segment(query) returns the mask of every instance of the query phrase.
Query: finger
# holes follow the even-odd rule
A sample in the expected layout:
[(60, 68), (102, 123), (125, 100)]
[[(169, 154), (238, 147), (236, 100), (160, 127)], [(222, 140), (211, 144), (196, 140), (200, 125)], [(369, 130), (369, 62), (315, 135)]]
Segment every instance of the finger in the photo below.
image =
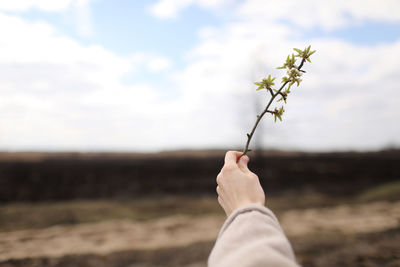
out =
[(241, 157), (240, 158), (238, 162), (238, 165), (241, 170), (245, 172), (250, 172), (250, 170), (248, 168), (248, 163), (250, 160), (248, 156), (246, 155), (245, 155)]
[(236, 163), (238, 161), (243, 154), (243, 152), (234, 151), (236, 155)]
[(216, 183), (219, 184), (221, 180), (221, 176), (222, 178), (221, 173), (222, 172), (218, 173), (217, 177), (216, 178)]
[(221, 192), (221, 189), (218, 185), (216, 188), (216, 191), (219, 196)]
[(225, 165), (231, 165), (236, 164), (237, 157), (237, 153), (241, 153), (240, 152), (234, 151), (228, 151), (225, 156), (225, 161), (224, 159)]

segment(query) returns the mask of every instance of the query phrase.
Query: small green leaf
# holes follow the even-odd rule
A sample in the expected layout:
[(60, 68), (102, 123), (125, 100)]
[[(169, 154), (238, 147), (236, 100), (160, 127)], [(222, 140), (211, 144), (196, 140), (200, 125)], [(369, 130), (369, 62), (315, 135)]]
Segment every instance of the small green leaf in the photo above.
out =
[(289, 90), (291, 87), (295, 82), (296, 81), (291, 81), (288, 87)]
[(303, 52), (303, 51), (297, 48), (294, 48), (292, 49), (300, 54)]
[(311, 63), (311, 60), (308, 58), (306, 58), (307, 61)]
[(288, 89), (287, 89), (283, 92), (287, 97), (287, 95), (291, 93), (292, 92)]

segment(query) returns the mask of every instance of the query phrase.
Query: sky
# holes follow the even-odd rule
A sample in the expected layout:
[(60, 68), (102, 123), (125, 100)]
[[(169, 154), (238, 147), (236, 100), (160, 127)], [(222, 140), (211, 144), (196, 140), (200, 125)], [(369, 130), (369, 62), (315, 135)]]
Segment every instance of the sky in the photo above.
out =
[[(308, 0), (134, 0), (0, 0), (0, 151), (134, 151), (145, 152), (180, 149), (207, 149), (211, 148), (242, 149), (256, 118), (256, 114), (261, 112), (269, 99), (267, 91), (257, 91), (253, 83), (271, 74), (277, 78), (278, 84), (286, 71), (277, 70), (294, 47), (302, 49), (309, 45), (317, 51), (305, 66), (302, 84), (289, 95), (282, 122), (274, 122), (269, 114), (262, 120), (251, 146), (277, 149), (315, 151), (359, 150), (364, 151), (400, 146), (400, 11), (400, 0), (344, 0), (330, 1)], [(281, 101), (272, 107), (280, 107)]]

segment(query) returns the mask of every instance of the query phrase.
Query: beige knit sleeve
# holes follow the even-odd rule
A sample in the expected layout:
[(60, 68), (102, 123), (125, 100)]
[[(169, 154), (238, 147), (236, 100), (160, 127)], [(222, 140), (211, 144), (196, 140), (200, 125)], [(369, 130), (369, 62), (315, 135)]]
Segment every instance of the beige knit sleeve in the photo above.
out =
[(277, 219), (271, 210), (261, 205), (251, 204), (242, 207), (234, 211), (227, 219), (221, 229), (216, 242), (208, 260), (208, 267), (228, 267), (271, 266), (275, 267), (286, 266), (299, 266), (296, 262), (292, 248), (282, 229)]

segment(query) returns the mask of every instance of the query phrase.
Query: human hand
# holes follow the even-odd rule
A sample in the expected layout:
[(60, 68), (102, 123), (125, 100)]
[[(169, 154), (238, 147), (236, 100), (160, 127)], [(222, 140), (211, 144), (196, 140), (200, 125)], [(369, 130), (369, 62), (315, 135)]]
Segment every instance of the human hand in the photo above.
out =
[(248, 204), (254, 204), (265, 205), (265, 195), (259, 181), (258, 176), (249, 170), (247, 166), (250, 158), (246, 155), (242, 157), (242, 152), (232, 151), (228, 151), (225, 156), (225, 163), (219, 174), (217, 176), (217, 186), (216, 190), (218, 194), (218, 201), (228, 217), (235, 209)]

